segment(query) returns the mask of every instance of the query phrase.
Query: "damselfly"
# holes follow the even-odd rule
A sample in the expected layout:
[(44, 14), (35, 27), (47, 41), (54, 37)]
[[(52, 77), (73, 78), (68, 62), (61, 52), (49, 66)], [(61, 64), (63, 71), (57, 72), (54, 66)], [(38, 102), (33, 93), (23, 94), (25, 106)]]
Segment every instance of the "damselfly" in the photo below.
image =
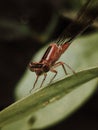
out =
[[(43, 56), (39, 62), (31, 62), (29, 65), (29, 67), (31, 71), (36, 73), (37, 76), (34, 84), (32, 89), (35, 88), (36, 84), (38, 80), (39, 76), (43, 74), (44, 76), (44, 77), (40, 86), (41, 88), (46, 78), (48, 70), (54, 73), (56, 73), (55, 74), (51, 80), (50, 79), (50, 84), (56, 76), (57, 74), (57, 70), (56, 72), (55, 68), (61, 65), (63, 68), (66, 75), (67, 73), (64, 64), (69, 68), (71, 69), (68, 65), (61, 61), (62, 62), (57, 62), (60, 57), (66, 50), (75, 38), (85, 30), (92, 24), (97, 17), (98, 15), (98, 5), (94, 3), (94, 0), (87, 0), (83, 7), (80, 10), (77, 15), (75, 20), (68, 26), (67, 27), (63, 32), (58, 38), (56, 41), (51, 43), (47, 49)], [(74, 71), (72, 70), (73, 72), (74, 74)], [(94, 4), (94, 6), (92, 5)]]

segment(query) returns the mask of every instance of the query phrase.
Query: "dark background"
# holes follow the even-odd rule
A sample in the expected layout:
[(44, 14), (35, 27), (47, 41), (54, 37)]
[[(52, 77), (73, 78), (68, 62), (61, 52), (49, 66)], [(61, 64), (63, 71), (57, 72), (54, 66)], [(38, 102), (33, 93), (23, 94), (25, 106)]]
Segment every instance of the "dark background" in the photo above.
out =
[[(16, 84), (22, 76), (24, 73), (33, 55), (42, 47), (49, 41), (50, 41), (58, 37), (58, 36), (62, 31), (73, 19), (71, 17), (70, 18), (72, 9), (76, 9), (77, 10), (81, 5), (81, 1), (76, 0), (70, 1), (72, 0), (16, 0), (5, 0), (1, 0), (0, 3), (0, 107), (1, 111), (3, 109), (14, 102), (14, 97), (13, 92)], [(92, 97), (87, 103), (70, 117), (65, 121), (63, 121), (56, 125), (48, 129), (64, 129), (71, 130), (76, 129), (83, 130), (98, 130), (98, 105), (97, 101), (98, 97), (98, 91), (97, 89), (95, 93)], [(50, 33), (48, 37), (46, 36), (49, 34), (45, 35), (44, 34), (44, 33), (50, 23), (53, 16), (58, 18), (56, 23), (56, 27), (53, 30), (51, 35)], [(92, 26), (87, 29), (83, 35), (87, 35), (88, 33), (92, 33), (98, 29), (94, 26)], [(68, 17), (63, 18), (62, 13), (66, 8), (66, 13)]]

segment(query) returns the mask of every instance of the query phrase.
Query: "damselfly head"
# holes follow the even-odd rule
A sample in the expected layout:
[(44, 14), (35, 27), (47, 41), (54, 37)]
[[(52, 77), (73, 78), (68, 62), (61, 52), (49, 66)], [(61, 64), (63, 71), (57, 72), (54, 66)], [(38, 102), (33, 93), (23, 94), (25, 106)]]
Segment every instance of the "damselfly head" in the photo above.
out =
[[(42, 70), (41, 72), (42, 64), (40, 64), (36, 62), (30, 62), (29, 64), (29, 68), (33, 73), (34, 71), (37, 75), (41, 75), (41, 74)], [(40, 72), (39, 73), (39, 71), (40, 71)]]
[(29, 64), (29, 68), (31, 71), (36, 73), (36, 75), (42, 75), (44, 73), (48, 72), (50, 68), (48, 68), (50, 67), (46, 64), (35, 62), (30, 62)]

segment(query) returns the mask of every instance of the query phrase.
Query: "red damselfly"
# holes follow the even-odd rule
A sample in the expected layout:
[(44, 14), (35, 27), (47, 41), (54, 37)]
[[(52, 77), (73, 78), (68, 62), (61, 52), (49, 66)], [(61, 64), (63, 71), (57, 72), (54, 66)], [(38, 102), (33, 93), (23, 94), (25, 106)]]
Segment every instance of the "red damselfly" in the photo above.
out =
[(51, 43), (47, 49), (43, 56), (39, 62), (31, 62), (29, 65), (29, 67), (31, 71), (36, 73), (37, 76), (34, 84), (32, 89), (36, 87), (35, 86), (38, 80), (39, 76), (43, 74), (44, 76), (44, 77), (40, 86), (40, 88), (43, 84), (46, 78), (48, 70), (54, 73), (56, 73), (55, 74), (51, 80), (50, 79), (50, 84), (56, 76), (57, 74), (57, 70), (56, 72), (55, 68), (61, 65), (64, 70), (65, 74), (67, 74), (64, 64), (74, 72), (71, 68), (71, 67), (66, 64), (67, 63), (61, 62), (57, 62), (60, 57), (66, 50), (75, 38), (85, 30), (86, 30), (88, 26), (90, 26), (97, 17), (98, 15), (98, 6), (95, 4), (96, 5), (92, 6), (94, 4), (94, 0), (87, 0), (87, 1), (84, 5), (80, 10), (77, 15), (75, 20), (69, 25), (67, 27), (63, 32), (58, 38), (56, 41)]

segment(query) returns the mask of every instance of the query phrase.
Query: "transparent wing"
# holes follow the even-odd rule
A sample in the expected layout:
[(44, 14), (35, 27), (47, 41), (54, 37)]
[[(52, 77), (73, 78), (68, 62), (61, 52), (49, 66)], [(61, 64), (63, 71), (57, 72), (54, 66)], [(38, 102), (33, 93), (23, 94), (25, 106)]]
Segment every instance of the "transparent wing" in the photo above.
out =
[(58, 44), (62, 44), (66, 42), (67, 42), (71, 43), (72, 39), (73, 41), (75, 37), (83, 32), (88, 26), (92, 24), (94, 20), (98, 17), (98, 0), (87, 0), (83, 7), (81, 8), (77, 15), (75, 20), (69, 25), (67, 27), (59, 37), (58, 36), (57, 42)]

